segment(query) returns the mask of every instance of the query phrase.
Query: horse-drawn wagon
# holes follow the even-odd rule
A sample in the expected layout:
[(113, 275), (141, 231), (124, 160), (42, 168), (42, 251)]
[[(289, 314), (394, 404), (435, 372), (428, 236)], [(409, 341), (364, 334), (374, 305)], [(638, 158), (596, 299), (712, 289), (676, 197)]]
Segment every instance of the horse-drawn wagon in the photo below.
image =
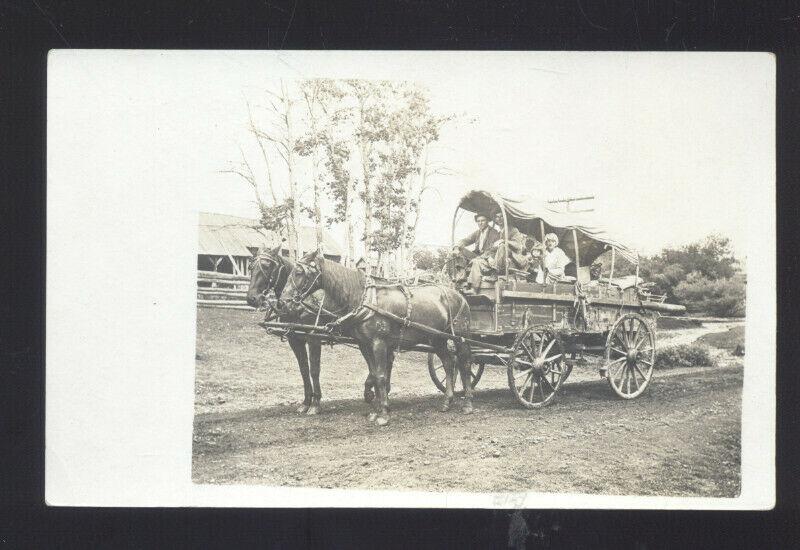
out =
[[(635, 398), (644, 392), (652, 377), (656, 345), (656, 318), (661, 313), (682, 313), (683, 306), (664, 303), (664, 297), (653, 295), (639, 279), (637, 253), (613, 238), (607, 231), (587, 223), (582, 215), (556, 212), (531, 202), (511, 200), (489, 192), (477, 190), (463, 196), (454, 215), (452, 239), (454, 245), (457, 221), (462, 213), (502, 212), (504, 237), (507, 242), (509, 227), (514, 227), (542, 243), (549, 232), (557, 235), (567, 256), (572, 260), (566, 275), (553, 282), (534, 282), (531, 272), (512, 269), (507, 260), (500, 273), (483, 281), (477, 293), (464, 295), (470, 307), (470, 334), (472, 353), (472, 385), (477, 384), (485, 365), (499, 365), (507, 368), (509, 388), (520, 404), (527, 408), (537, 408), (550, 404), (575, 365), (587, 364), (586, 356), (601, 356), (599, 370), (616, 394), (625, 399)], [(429, 371), (434, 382), (441, 390), (441, 366), (433, 355), (428, 357)], [(614, 278), (617, 261), (627, 261), (636, 274)], [(592, 264), (604, 253), (611, 261), (605, 277), (601, 269), (592, 270)]]
[[(599, 372), (621, 398), (630, 399), (642, 394), (650, 382), (656, 357), (655, 320), (659, 313), (681, 313), (684, 307), (664, 303), (663, 298), (650, 293), (638, 277), (638, 255), (600, 228), (590, 225), (574, 214), (555, 212), (529, 202), (516, 201), (485, 191), (473, 191), (461, 198), (453, 220), (453, 243), (459, 216), (464, 212), (501, 212), (505, 242), (510, 226), (538, 241), (550, 233), (557, 235), (571, 261), (567, 273), (547, 282), (535, 282), (531, 272), (512, 268), (507, 260), (500, 272), (484, 278), (477, 292), (463, 293), (453, 283), (412, 287), (372, 279), (312, 255), (290, 266), (281, 258), (260, 257), (251, 282), (251, 298), (272, 288), (290, 289), (271, 304), (278, 318), (261, 322), (267, 332), (315, 343), (357, 343), (369, 365), (370, 374), (365, 383), (365, 399), (373, 386), (385, 410), (394, 350), (428, 352), (428, 370), (436, 386), (446, 394), (445, 409), (453, 395), (456, 367), (463, 380), (467, 409), (471, 411), (471, 392), (488, 364), (506, 367), (509, 386), (518, 403), (529, 409), (550, 405), (574, 366), (588, 364), (587, 356), (601, 357)], [(611, 259), (608, 274), (589, 268), (604, 253)], [(614, 278), (617, 261), (628, 261), (636, 273)], [(472, 359), (465, 362), (465, 348)]]

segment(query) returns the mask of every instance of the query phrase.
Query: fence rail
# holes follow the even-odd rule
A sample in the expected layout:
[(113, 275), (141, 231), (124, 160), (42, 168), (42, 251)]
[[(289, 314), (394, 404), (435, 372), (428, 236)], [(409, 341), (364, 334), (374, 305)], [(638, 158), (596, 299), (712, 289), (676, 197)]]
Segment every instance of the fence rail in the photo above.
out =
[(249, 278), (245, 276), (198, 270), (197, 281), (197, 303), (198, 307), (252, 310), (246, 301), (247, 288), (249, 284)]

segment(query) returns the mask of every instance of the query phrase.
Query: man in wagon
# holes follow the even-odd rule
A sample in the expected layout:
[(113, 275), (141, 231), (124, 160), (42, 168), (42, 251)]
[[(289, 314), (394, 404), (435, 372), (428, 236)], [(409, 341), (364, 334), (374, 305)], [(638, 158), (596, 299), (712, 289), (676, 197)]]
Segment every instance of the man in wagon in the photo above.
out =
[(504, 272), (508, 261), (508, 267), (522, 270), (526, 269), (530, 258), (526, 253), (526, 245), (527, 237), (515, 227), (509, 225), (507, 233), (507, 241), (505, 237), (503, 211), (496, 211), (493, 215), (493, 220), (498, 236), (481, 256), (475, 258), (470, 265), (469, 286), (472, 292), (477, 293), (480, 289), (482, 277), (486, 275), (494, 275)]
[[(472, 265), (476, 264), (478, 259), (492, 252), (494, 243), (502, 238), (501, 234), (489, 225), (489, 218), (486, 214), (478, 213), (474, 218), (478, 226), (477, 230), (458, 242), (452, 251), (458, 271), (455, 278), (457, 282), (461, 283), (469, 280), (469, 284), (474, 285), (475, 280), (472, 274)], [(478, 271), (477, 285), (480, 286), (480, 275)]]

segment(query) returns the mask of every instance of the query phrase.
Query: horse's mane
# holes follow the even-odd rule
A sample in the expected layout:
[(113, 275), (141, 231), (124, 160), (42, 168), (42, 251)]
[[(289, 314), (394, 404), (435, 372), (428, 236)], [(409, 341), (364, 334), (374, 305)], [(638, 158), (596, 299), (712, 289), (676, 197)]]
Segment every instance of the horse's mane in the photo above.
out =
[(337, 302), (337, 306), (351, 310), (360, 305), (362, 301), (366, 278), (362, 272), (356, 269), (346, 267), (334, 261), (325, 259), (320, 255), (317, 259), (320, 270), (320, 282), (330, 300)]

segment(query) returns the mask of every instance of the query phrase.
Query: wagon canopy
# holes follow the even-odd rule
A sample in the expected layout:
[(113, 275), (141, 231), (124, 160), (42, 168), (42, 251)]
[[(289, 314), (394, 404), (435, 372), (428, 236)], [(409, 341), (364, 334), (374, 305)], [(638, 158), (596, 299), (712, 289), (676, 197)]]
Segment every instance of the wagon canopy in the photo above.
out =
[(587, 220), (584, 214), (555, 212), (548, 209), (544, 204), (529, 199), (519, 200), (509, 198), (484, 190), (474, 190), (462, 197), (458, 208), (471, 212), (489, 215), (500, 207), (504, 209), (509, 223), (524, 233), (542, 241), (542, 225), (545, 233), (555, 233), (559, 238), (559, 245), (574, 261), (575, 249), (572, 229), (576, 231), (578, 242), (580, 265), (589, 265), (607, 250), (613, 247), (619, 255), (635, 265), (638, 261), (638, 253), (614, 238), (604, 229)]

